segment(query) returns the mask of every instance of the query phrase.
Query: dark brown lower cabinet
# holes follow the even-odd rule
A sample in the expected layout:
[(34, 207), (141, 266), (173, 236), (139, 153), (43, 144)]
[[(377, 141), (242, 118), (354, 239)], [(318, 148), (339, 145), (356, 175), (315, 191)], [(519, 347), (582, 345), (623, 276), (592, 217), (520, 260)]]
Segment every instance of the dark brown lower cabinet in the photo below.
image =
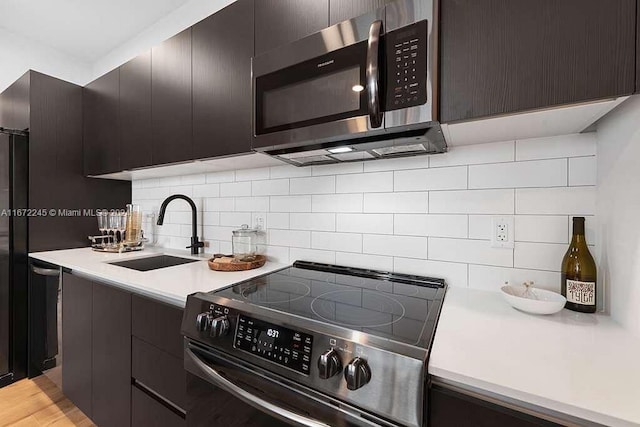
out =
[(64, 394), (100, 427), (129, 427), (131, 423), (131, 293), (124, 291), (67, 273), (63, 274), (63, 306), (62, 335), (64, 361), (62, 371)]
[(470, 396), (442, 386), (433, 385), (430, 389), (429, 402), (429, 427), (523, 427), (546, 426), (558, 426), (560, 425), (546, 420)]
[(92, 323), (92, 293), (93, 287), (90, 281), (65, 273), (63, 277), (62, 332), (62, 350), (64, 357), (64, 362), (62, 371), (63, 393), (83, 412), (89, 417), (92, 417)]
[(138, 426), (143, 427), (147, 426), (162, 427), (186, 427), (186, 420), (156, 400), (149, 394), (134, 386), (131, 387), (132, 401), (132, 405), (131, 422), (133, 426)]

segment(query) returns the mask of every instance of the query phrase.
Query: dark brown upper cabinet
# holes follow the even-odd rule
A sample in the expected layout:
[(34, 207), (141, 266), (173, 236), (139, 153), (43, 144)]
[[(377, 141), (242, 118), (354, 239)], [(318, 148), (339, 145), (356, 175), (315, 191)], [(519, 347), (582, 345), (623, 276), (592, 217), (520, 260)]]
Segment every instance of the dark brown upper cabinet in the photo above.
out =
[(441, 0), (440, 113), (442, 123), (465, 120), (631, 94), (634, 90), (635, 78), (636, 0), (562, 0)]
[(152, 160), (154, 165), (184, 161), (193, 159), (192, 128), (192, 66), (191, 27), (160, 44), (152, 49), (152, 90)]
[(85, 86), (83, 90), (83, 124), (84, 166), (86, 175), (97, 175), (120, 171), (120, 145), (119, 140), (120, 136), (119, 105), (119, 69), (115, 69)]
[(341, 22), (361, 15), (376, 9), (394, 1), (395, 0), (330, 0), (329, 9), (329, 25), (333, 25)]
[(329, 18), (329, 0), (260, 0), (255, 2), (255, 55), (258, 55), (316, 32), (328, 26)]
[(253, 0), (239, 0), (192, 27), (193, 83), (193, 154), (196, 159), (237, 154), (251, 152), (251, 60), (254, 50)]
[(124, 170), (152, 165), (151, 98), (151, 51), (149, 50), (124, 64), (120, 68), (120, 95), (119, 99), (120, 121), (120, 168)]
[(636, 45), (636, 93), (640, 93), (640, 0), (637, 6), (637, 15), (636, 36), (637, 38)]

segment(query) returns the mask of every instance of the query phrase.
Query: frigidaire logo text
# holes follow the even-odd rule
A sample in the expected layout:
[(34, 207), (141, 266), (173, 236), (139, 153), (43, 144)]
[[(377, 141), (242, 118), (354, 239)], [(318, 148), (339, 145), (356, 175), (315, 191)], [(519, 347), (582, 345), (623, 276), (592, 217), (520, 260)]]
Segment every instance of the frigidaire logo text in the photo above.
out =
[(330, 61), (326, 61), (318, 64), (317, 65), (318, 68), (329, 65), (335, 62), (333, 61), (335, 60), (328, 60)]

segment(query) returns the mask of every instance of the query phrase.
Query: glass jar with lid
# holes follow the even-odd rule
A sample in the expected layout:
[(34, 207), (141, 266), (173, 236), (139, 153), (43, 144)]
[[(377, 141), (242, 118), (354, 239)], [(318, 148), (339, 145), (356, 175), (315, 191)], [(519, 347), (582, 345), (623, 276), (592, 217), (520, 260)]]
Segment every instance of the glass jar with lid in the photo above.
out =
[(243, 224), (240, 229), (234, 230), (232, 232), (232, 244), (233, 256), (237, 261), (250, 262), (256, 260), (257, 250), (257, 245), (258, 229), (250, 229), (247, 224)]

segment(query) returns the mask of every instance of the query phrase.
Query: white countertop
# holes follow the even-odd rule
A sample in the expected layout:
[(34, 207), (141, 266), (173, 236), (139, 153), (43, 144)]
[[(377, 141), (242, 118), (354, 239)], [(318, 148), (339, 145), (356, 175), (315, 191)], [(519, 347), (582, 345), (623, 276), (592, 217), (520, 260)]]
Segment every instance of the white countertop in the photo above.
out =
[[(211, 255), (191, 255), (186, 251), (177, 251), (168, 249), (148, 247), (144, 251), (129, 253), (102, 253), (86, 248), (30, 253), (29, 257), (71, 269), (76, 273), (137, 293), (145, 295), (184, 308), (188, 294), (200, 291), (207, 292), (223, 288), (242, 281), (287, 267), (288, 265), (269, 262), (259, 269), (237, 272), (219, 272), (210, 270), (206, 261)], [(162, 253), (188, 258), (200, 259), (202, 261), (143, 272), (108, 264), (110, 262), (153, 256)]]
[(529, 404), (608, 426), (640, 426), (640, 340), (625, 330), (608, 316), (583, 314), (563, 310), (555, 315), (545, 316), (530, 315), (516, 310), (507, 304), (499, 293), (458, 288), (450, 288), (447, 292), (429, 361), (429, 373), (443, 382)]

